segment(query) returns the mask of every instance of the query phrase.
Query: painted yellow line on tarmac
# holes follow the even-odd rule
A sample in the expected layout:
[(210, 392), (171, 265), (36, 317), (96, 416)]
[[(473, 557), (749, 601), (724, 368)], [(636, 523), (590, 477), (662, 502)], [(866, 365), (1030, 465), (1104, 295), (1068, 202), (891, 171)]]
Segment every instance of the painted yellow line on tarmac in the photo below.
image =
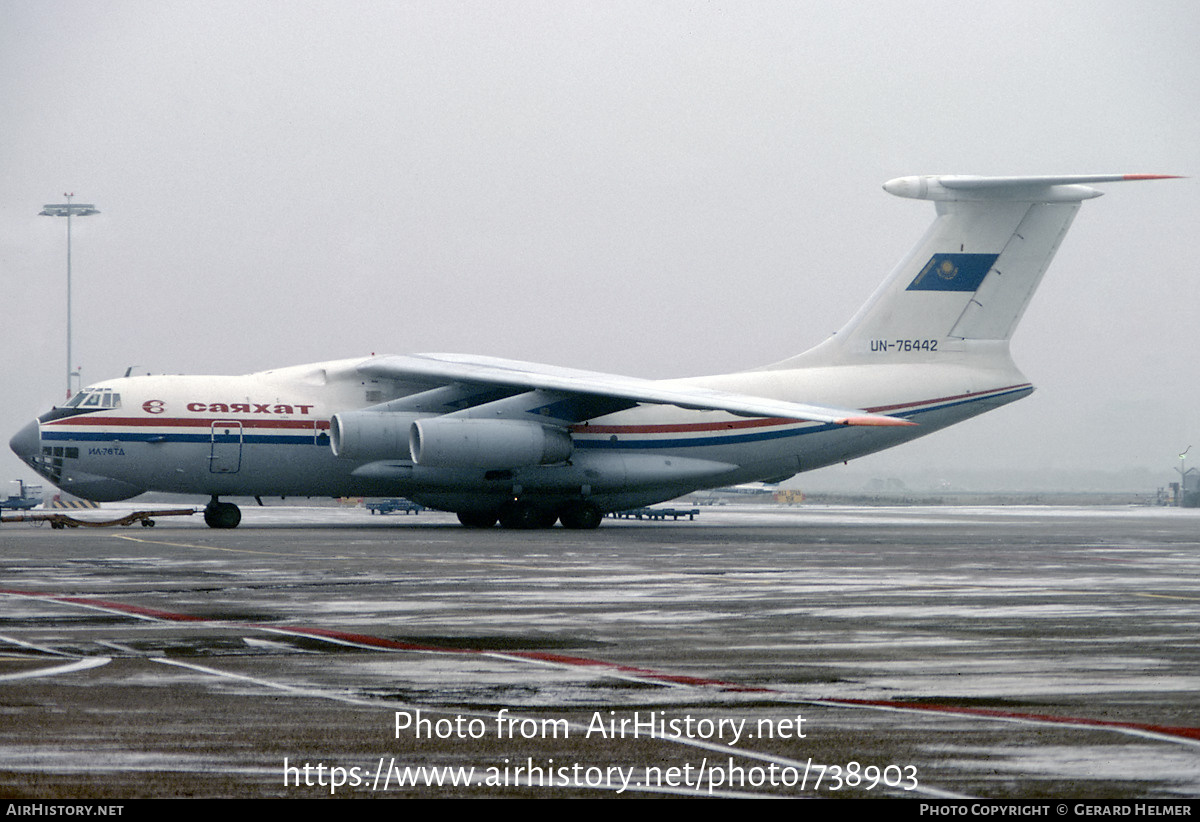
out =
[[(263, 551), (187, 543), (180, 543), (134, 537), (126, 535), (114, 534), (114, 538), (141, 543), (173, 547), (251, 554), (271, 556), (294, 557), (299, 556), (294, 553)], [(331, 556), (322, 559), (338, 559)]]

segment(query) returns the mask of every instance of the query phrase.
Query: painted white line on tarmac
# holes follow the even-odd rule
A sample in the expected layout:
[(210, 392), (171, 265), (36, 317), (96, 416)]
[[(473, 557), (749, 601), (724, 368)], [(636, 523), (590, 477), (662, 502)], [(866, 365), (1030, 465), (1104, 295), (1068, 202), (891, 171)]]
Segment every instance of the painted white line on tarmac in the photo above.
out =
[(102, 666), (112, 661), (110, 657), (91, 657), (58, 666), (10, 674), (0, 675), (0, 681), (10, 681), (61, 675)]

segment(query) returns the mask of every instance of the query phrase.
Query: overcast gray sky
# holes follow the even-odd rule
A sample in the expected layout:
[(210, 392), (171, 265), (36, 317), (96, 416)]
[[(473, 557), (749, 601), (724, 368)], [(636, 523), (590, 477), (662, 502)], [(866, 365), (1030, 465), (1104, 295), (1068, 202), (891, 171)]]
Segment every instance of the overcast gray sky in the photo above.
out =
[[(1194, 175), (1190, 180), (1105, 186), (1106, 197), (1085, 204), (1014, 340), (1014, 357), (1039, 389), (1031, 399), (865, 462), (866, 469), (897, 473), (907, 466), (1117, 470), (1146, 466), (1169, 480), (1177, 451), (1200, 440), (1196, 242), (1200, 202), (1200, 6), (1193, 2), (780, 2), (140, 2), (0, 0), (0, 271), (4, 308), (0, 442), (64, 393), (65, 221), (35, 216), (67, 191), (103, 212), (74, 222), (75, 359), (88, 383), (123, 374), (127, 366), (167, 373), (232, 373), (374, 353), (460, 350), (655, 378), (715, 373), (770, 363), (815, 344), (847, 320), (933, 218), (932, 204), (889, 197), (880, 184), (901, 175), (1150, 172)], [(31, 475), (5, 447), (0, 479)]]

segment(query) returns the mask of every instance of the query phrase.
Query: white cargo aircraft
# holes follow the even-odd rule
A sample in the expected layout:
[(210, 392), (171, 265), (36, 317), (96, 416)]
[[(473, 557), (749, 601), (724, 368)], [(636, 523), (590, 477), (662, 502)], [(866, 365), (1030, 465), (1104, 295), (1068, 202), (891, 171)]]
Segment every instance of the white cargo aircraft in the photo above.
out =
[(929, 230), (845, 327), (811, 350), (774, 364), (732, 374), (672, 380), (648, 380), (485, 357), (438, 354), (372, 357), (296, 366), (242, 376), (139, 376), (96, 383), (29, 424), (12, 438), (11, 447), (30, 467), (67, 492), (96, 501), (123, 500), (147, 491), (211, 494), (204, 518), (212, 528), (236, 528), (242, 514), (221, 496), (404, 496), (432, 508), (455, 512), (467, 526), (595, 528), (605, 513), (668, 500), (699, 489), (781, 479), (902, 443), (1026, 396), (1034, 389), (1010, 359), (1008, 340), (1082, 201), (1101, 195), (1087, 184), (1165, 178), (1141, 174), (1038, 177), (923, 176), (894, 179), (883, 186), (891, 195), (936, 201), (937, 217)]

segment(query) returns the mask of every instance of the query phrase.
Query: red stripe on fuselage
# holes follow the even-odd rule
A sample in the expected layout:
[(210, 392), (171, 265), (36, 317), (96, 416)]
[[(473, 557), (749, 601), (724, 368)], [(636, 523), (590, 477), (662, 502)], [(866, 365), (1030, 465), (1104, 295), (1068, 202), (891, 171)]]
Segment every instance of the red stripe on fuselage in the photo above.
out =
[(311, 430), (315, 427), (319, 429), (329, 429), (329, 421), (312, 418), (300, 420), (261, 418), (243, 418), (230, 415), (218, 417), (202, 418), (113, 417), (101, 416), (70, 417), (43, 423), (44, 426), (70, 426), (82, 425), (104, 427), (198, 427), (209, 428), (214, 424), (237, 422), (245, 428), (279, 428)]
[[(251, 418), (228, 416), (196, 418), (117, 417), (101, 414), (69, 417), (42, 423), (46, 426), (149, 427), (198, 427), (209, 428), (214, 424), (236, 422), (247, 428), (260, 428), (322, 430), (329, 429), (329, 421), (319, 419), (293, 419)], [(800, 424), (813, 421), (781, 417), (753, 418), (716, 422), (639, 425), (572, 425), (570, 431), (580, 434), (637, 434), (696, 433), (747, 429)], [(1006, 392), (1033, 386), (1028, 383), (913, 402), (864, 408), (869, 413), (888, 413), (904, 409), (914, 409), (926, 405), (967, 400), (991, 394)]]
[(1032, 384), (1025, 383), (987, 390), (956, 395), (913, 403), (905, 403), (885, 406), (871, 407), (864, 410), (874, 413), (885, 413), (900, 409), (911, 408), (915, 406), (958, 401), (974, 398), (990, 394), (1002, 393), (1025, 388), (1032, 388)]

